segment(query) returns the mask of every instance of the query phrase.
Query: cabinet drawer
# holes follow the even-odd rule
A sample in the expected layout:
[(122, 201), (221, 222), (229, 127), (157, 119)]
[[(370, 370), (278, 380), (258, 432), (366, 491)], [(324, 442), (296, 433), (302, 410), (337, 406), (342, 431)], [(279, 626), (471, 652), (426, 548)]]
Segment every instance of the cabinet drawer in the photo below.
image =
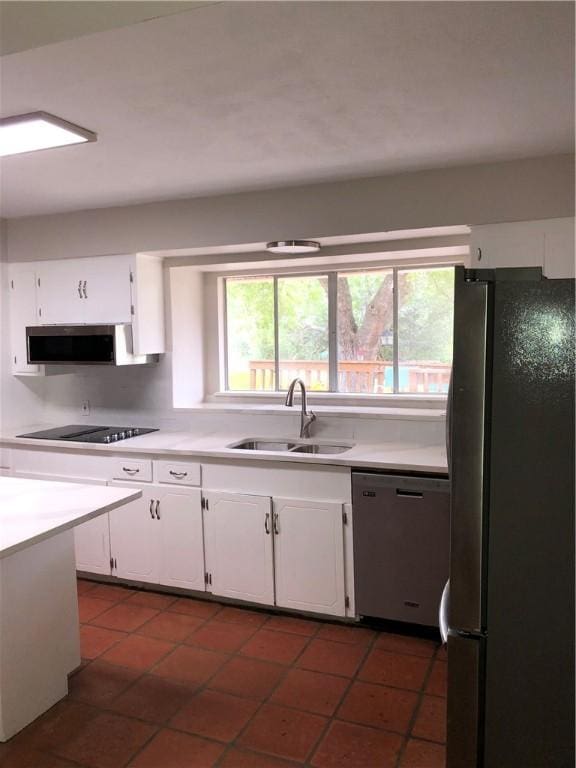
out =
[(152, 482), (152, 460), (139, 460), (123, 458), (112, 458), (112, 479), (133, 480), (143, 482)]
[(178, 462), (159, 460), (155, 462), (155, 476), (157, 482), (192, 486), (196, 486), (200, 485), (201, 479), (201, 469), (199, 463), (191, 462)]

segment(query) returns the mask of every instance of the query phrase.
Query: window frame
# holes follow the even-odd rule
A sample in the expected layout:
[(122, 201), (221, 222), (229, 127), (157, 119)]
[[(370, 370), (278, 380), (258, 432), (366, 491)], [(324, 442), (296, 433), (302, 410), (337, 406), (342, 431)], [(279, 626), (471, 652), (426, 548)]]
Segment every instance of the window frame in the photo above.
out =
[[(316, 398), (364, 399), (371, 401), (382, 399), (446, 399), (446, 393), (402, 392), (399, 387), (399, 342), (398, 338), (399, 294), (398, 272), (405, 271), (444, 269), (453, 269), (463, 262), (449, 259), (436, 263), (415, 264), (398, 262), (390, 263), (385, 262), (371, 265), (343, 264), (325, 269), (293, 270), (280, 269), (276, 271), (265, 270), (247, 273), (229, 273), (219, 276), (220, 285), (218, 314), (221, 331), (220, 356), (220, 390), (217, 395), (235, 397), (282, 397), (287, 390), (279, 389), (280, 376), (278, 306), (278, 278), (325, 277), (328, 281), (328, 390), (310, 391), (309, 396)], [(393, 348), (392, 355), (393, 377), (393, 391), (385, 393), (347, 392), (338, 390), (338, 350), (337, 295), (339, 274), (349, 274), (355, 272), (378, 272), (391, 271), (393, 282)], [(273, 279), (274, 343), (274, 376), (275, 388), (268, 390), (233, 390), (228, 388), (228, 318), (226, 280), (251, 279)]]

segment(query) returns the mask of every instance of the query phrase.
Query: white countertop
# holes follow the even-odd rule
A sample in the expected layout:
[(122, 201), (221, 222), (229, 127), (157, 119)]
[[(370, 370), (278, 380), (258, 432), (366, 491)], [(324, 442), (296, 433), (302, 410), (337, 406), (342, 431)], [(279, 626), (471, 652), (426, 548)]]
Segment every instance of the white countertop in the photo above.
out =
[(0, 559), (68, 529), (141, 496), (142, 492), (137, 490), (103, 486), (22, 479), (6, 477), (0, 477)]
[[(199, 434), (188, 432), (159, 431), (124, 440), (113, 444), (98, 444), (56, 440), (42, 440), (30, 438), (16, 438), (17, 434), (48, 428), (52, 425), (43, 424), (23, 427), (16, 431), (0, 436), (0, 442), (6, 445), (21, 446), (33, 446), (48, 449), (70, 450), (128, 455), (149, 455), (178, 458), (187, 457), (227, 459), (247, 461), (269, 461), (356, 467), (443, 474), (447, 473), (446, 449), (443, 445), (392, 441), (379, 443), (356, 441), (348, 451), (338, 454), (297, 454), (288, 452), (254, 451), (228, 448), (228, 446), (243, 439), (296, 439), (285, 434), (271, 435), (244, 434), (216, 432)], [(307, 441), (313, 443), (332, 443), (353, 444), (350, 440), (334, 437), (320, 436)]]

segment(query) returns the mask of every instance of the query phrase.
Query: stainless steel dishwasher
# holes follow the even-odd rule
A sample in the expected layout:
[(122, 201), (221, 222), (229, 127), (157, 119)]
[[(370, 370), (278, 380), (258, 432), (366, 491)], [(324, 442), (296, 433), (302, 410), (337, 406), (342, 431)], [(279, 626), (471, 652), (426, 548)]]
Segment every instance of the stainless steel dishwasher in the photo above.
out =
[(391, 475), (372, 472), (352, 472), (354, 528), (354, 561), (356, 609), (360, 615), (438, 627), (438, 607), (444, 585), (448, 577), (449, 561), (449, 479)]

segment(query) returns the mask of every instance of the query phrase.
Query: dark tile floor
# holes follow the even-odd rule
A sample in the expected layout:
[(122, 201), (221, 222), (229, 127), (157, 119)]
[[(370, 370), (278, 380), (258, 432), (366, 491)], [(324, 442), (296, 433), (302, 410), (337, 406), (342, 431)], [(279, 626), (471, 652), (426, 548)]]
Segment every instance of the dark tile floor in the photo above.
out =
[(266, 613), (186, 598), (78, 581), (83, 665), (71, 678), (68, 696), (0, 749), (0, 768), (249, 768), (440, 768), (445, 762), (446, 655), (434, 641)]

